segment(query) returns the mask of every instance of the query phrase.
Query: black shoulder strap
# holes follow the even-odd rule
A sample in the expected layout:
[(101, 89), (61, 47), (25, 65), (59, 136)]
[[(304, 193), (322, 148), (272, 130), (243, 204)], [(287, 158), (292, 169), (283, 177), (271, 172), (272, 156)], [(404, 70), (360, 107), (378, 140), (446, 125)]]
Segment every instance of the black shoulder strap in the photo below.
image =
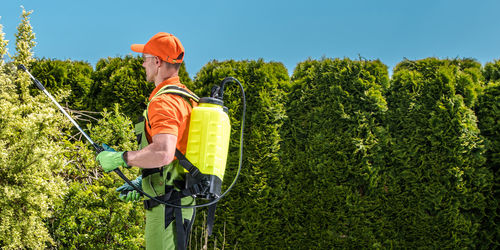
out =
[(199, 102), (200, 98), (196, 95), (185, 89), (175, 85), (166, 85), (157, 92), (152, 98), (150, 102), (148, 102), (147, 107), (143, 115), (146, 121), (146, 123), (151, 129), (150, 121), (149, 123), (148, 115), (149, 103), (155, 98), (160, 95), (165, 94), (172, 94), (177, 95), (181, 97), (191, 106), (193, 105), (189, 102), (190, 99), (196, 101), (194, 102)]
[(180, 165), (184, 168), (195, 178), (197, 178), (201, 174), (200, 170), (189, 161), (181, 151), (176, 148), (175, 155), (179, 161)]

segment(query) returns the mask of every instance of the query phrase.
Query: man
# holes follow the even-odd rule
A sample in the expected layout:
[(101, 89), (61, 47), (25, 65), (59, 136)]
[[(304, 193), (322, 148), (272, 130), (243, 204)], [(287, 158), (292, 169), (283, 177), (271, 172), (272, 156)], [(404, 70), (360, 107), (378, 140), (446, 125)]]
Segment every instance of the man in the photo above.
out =
[[(97, 156), (98, 161), (106, 172), (112, 171), (120, 166), (134, 166), (142, 168), (142, 176), (133, 181), (136, 186), (142, 186), (143, 191), (152, 196), (172, 204), (181, 205), (194, 205), (194, 198), (187, 196), (179, 200), (171, 197), (180, 197), (178, 191), (184, 188), (184, 170), (175, 157), (176, 148), (185, 155), (186, 150), (189, 124), (192, 108), (196, 105), (197, 97), (180, 82), (178, 72), (184, 56), (184, 48), (178, 39), (171, 34), (160, 32), (152, 37), (146, 44), (135, 44), (131, 46), (132, 50), (143, 54), (143, 67), (145, 68), (147, 81), (155, 83), (155, 88), (149, 98), (148, 106), (145, 112), (145, 121), (136, 125), (136, 130), (141, 146), (139, 151), (116, 152), (109, 148)], [(145, 236), (147, 249), (164, 249), (185, 248), (195, 214), (193, 208), (178, 209), (158, 203), (148, 199), (145, 203), (146, 211), (146, 231)], [(128, 201), (140, 199), (139, 195), (129, 184), (125, 184), (116, 190), (121, 192), (120, 199)], [(173, 88), (178, 92), (183, 92), (186, 94), (179, 95), (168, 92), (168, 88)]]

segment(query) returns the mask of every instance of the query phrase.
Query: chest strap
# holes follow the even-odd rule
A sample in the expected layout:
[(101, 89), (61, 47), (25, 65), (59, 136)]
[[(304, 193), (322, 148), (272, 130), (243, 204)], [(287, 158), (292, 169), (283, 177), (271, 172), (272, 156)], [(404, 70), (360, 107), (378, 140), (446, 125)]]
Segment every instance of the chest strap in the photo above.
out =
[(161, 168), (144, 169), (142, 169), (142, 177), (143, 179), (153, 174), (160, 173), (160, 175), (163, 175), (163, 167), (159, 167)]

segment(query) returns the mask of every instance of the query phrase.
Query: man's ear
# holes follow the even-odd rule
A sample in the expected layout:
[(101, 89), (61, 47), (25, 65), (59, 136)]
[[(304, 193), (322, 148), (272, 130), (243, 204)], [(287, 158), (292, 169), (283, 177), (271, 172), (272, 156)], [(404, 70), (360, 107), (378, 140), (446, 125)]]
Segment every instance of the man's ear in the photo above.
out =
[(155, 63), (157, 66), (161, 66), (162, 62), (162, 61), (158, 56), (154, 56), (156, 57), (153, 59), (155, 59)]

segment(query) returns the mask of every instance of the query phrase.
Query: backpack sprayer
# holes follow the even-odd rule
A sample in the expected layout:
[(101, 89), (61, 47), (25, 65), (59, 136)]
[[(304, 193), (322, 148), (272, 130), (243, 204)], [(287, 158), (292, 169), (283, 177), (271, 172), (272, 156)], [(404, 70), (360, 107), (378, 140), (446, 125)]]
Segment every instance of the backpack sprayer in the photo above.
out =
[[(114, 170), (121, 178), (138, 192), (156, 202), (176, 208), (196, 208), (210, 206), (216, 203), (230, 191), (235, 184), (241, 171), (243, 155), (243, 137), (246, 109), (246, 102), (244, 90), (242, 84), (236, 79), (232, 77), (227, 77), (222, 82), (220, 86), (215, 86), (211, 92), (211, 97), (205, 97), (200, 99), (199, 106), (193, 108), (191, 116), (187, 149), (185, 158), (181, 153), (175, 155), (186, 170), (186, 180), (187, 186), (197, 185), (200, 189), (191, 196), (205, 199), (210, 201), (199, 205), (185, 206), (173, 204), (155, 198), (146, 193), (141, 189), (135, 186), (118, 168)], [(227, 108), (223, 106), (224, 85), (229, 82), (236, 82), (240, 86), (243, 107), (242, 114), (240, 137), (239, 162), (237, 173), (232, 182), (225, 192), (221, 194), (221, 187), (226, 164), (229, 144), (230, 130), (229, 118), (227, 112)], [(94, 148), (97, 154), (105, 150), (104, 148), (94, 142), (61, 106), (45, 88), (27, 69), (24, 65), (20, 64), (17, 68), (26, 72), (35, 83), (38, 88), (45, 93), (60, 110), (73, 124)]]

